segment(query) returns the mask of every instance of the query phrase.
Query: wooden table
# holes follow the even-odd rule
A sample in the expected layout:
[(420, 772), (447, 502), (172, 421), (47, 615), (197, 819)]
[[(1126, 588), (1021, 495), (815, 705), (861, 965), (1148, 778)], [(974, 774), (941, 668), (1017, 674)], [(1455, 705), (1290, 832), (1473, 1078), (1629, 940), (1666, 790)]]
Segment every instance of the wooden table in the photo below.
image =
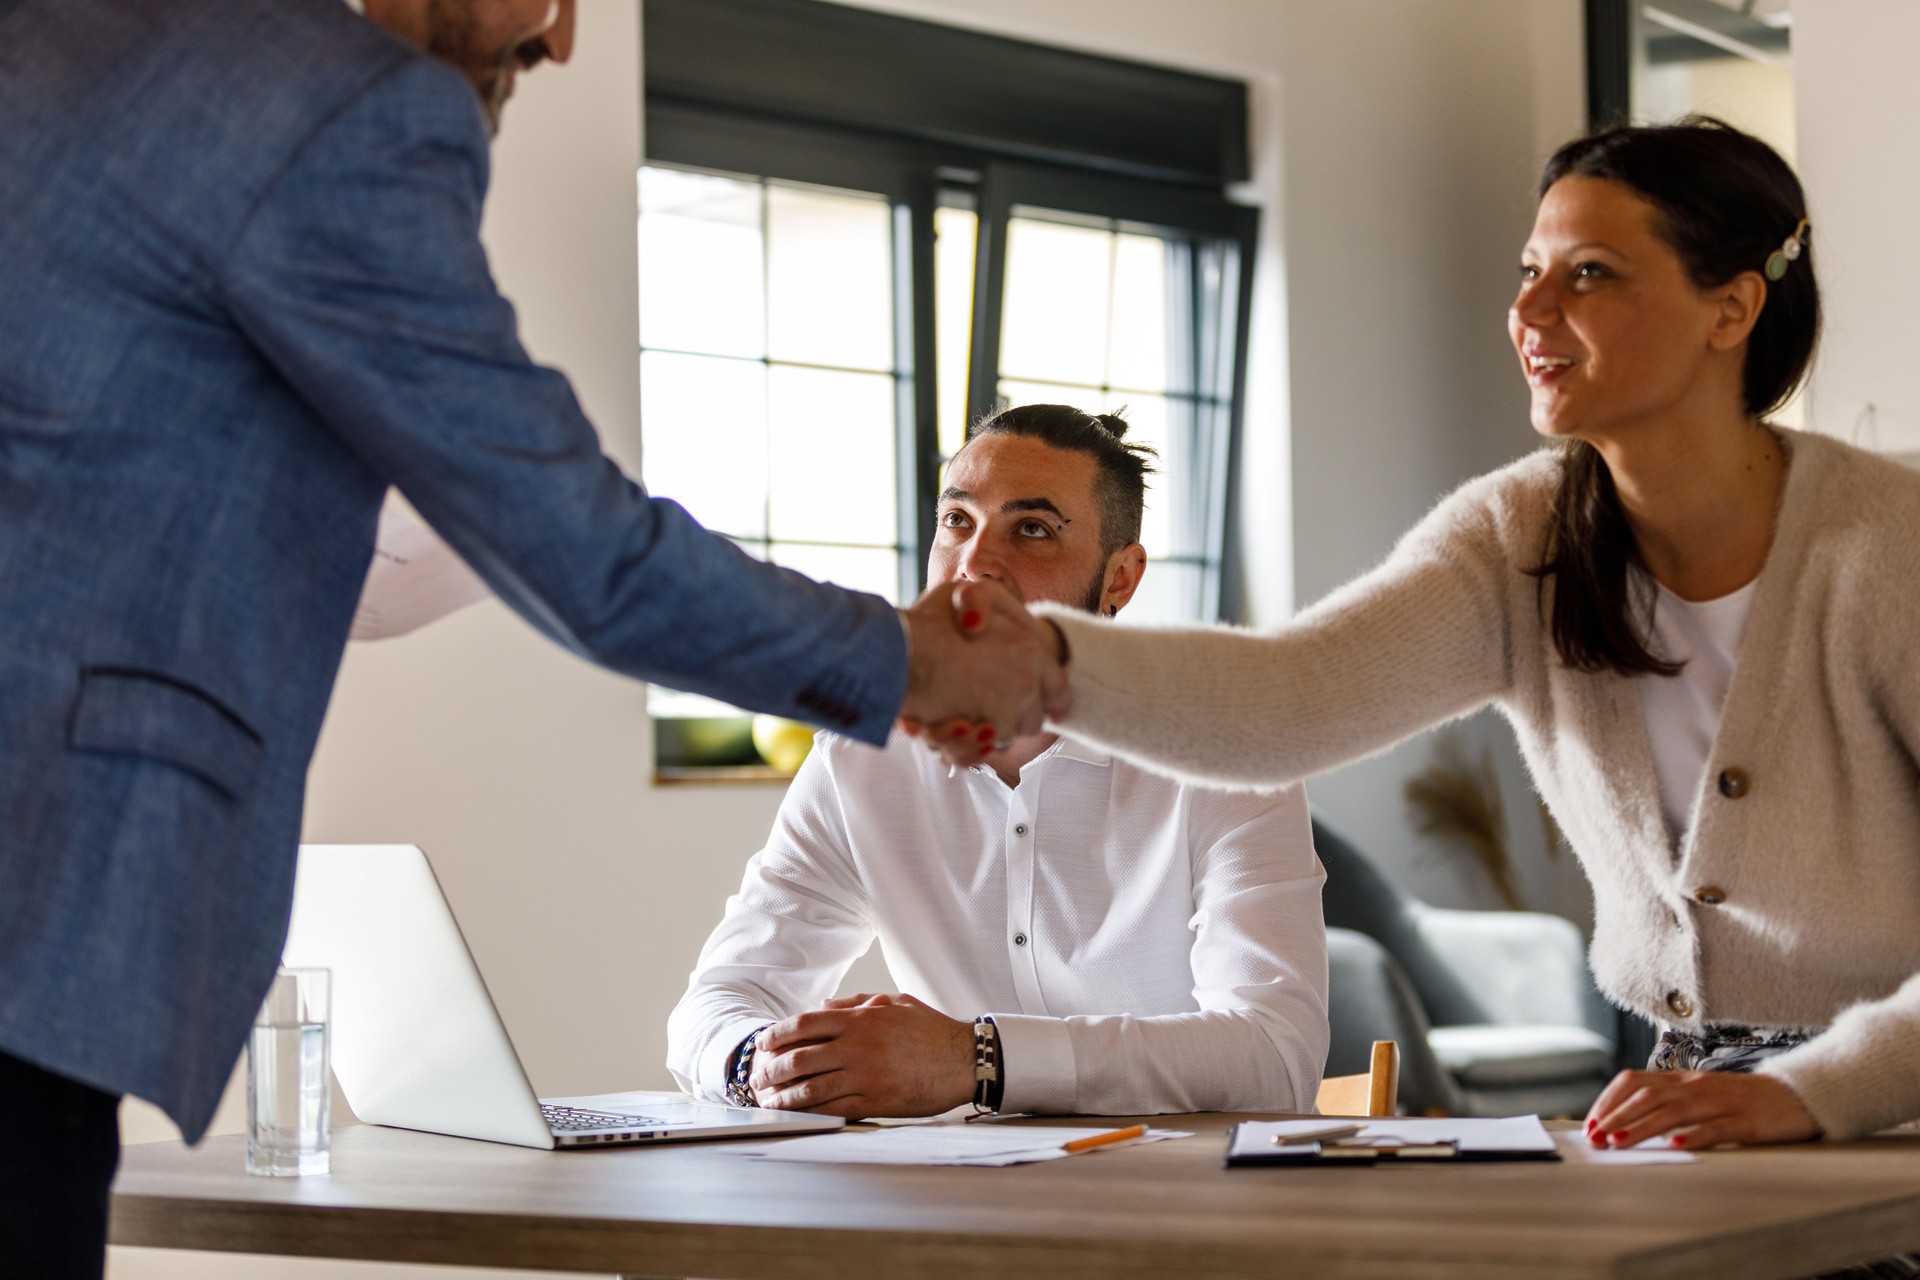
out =
[(1441, 1278), (1689, 1277), (1789, 1278), (1920, 1246), (1920, 1136), (1708, 1154), (1698, 1166), (1609, 1168), (1571, 1163), (1224, 1171), (1221, 1166), (1228, 1116), (1156, 1117), (1153, 1123), (1197, 1131), (1196, 1137), (1005, 1169), (798, 1165), (751, 1161), (724, 1143), (550, 1153), (366, 1126), (337, 1130), (331, 1177), (280, 1180), (248, 1177), (240, 1138), (211, 1139), (198, 1150), (167, 1142), (126, 1148), (114, 1197), (112, 1241), (121, 1245), (651, 1276), (834, 1278), (856, 1276), (974, 1280), (1262, 1276)]

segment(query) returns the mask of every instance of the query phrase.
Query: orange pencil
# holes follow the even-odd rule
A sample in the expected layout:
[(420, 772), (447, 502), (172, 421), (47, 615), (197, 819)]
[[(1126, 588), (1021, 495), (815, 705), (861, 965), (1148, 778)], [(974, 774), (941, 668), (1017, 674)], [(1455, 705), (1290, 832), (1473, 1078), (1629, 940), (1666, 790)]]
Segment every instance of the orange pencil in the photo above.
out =
[(1093, 1149), (1142, 1137), (1146, 1134), (1147, 1129), (1145, 1125), (1136, 1125), (1131, 1127), (1078, 1139), (1063, 1144), (1063, 1149), (1070, 1153), (1078, 1153)]

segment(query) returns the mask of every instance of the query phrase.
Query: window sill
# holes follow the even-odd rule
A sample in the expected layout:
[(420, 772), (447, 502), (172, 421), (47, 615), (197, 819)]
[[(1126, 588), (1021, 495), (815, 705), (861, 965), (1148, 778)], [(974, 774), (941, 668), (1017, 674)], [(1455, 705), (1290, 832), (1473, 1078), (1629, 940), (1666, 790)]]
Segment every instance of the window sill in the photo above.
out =
[(736, 766), (669, 766), (655, 767), (652, 780), (656, 786), (716, 785), (787, 785), (796, 776), (794, 772), (763, 765), (740, 765)]

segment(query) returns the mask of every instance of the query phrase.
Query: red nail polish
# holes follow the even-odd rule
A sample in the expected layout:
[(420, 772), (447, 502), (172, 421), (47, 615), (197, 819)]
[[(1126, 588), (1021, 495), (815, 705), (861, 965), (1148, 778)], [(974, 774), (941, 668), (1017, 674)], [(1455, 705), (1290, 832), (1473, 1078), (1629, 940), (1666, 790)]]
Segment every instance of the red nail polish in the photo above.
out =
[(1585, 1130), (1590, 1134), (1596, 1129), (1598, 1121), (1592, 1118), (1588, 1118), (1585, 1123)]
[(978, 629), (982, 622), (981, 616), (977, 611), (969, 610), (962, 615), (961, 624), (964, 630)]
[(992, 726), (985, 726), (980, 728), (977, 734), (978, 740), (984, 743), (992, 742), (997, 734)]
[(1670, 1145), (1675, 1148), (1684, 1148), (1687, 1144), (1686, 1138), (1682, 1135), (1673, 1135), (1670, 1139)]
[(1617, 1143), (1625, 1139), (1628, 1135), (1628, 1131), (1614, 1131), (1608, 1135), (1610, 1140)]

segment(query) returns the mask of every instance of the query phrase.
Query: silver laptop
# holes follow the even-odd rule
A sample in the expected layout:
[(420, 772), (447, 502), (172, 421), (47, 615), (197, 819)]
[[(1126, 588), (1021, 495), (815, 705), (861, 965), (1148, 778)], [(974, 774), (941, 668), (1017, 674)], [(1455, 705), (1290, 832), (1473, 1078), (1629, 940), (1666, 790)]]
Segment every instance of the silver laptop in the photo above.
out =
[(303, 845), (300, 852), (285, 964), (332, 970), (332, 1066), (353, 1113), (371, 1123), (547, 1149), (626, 1143), (786, 1135), (840, 1128), (841, 1118), (705, 1104), (676, 1093), (644, 1091), (580, 1097), (537, 1099), (426, 857), (413, 845)]

